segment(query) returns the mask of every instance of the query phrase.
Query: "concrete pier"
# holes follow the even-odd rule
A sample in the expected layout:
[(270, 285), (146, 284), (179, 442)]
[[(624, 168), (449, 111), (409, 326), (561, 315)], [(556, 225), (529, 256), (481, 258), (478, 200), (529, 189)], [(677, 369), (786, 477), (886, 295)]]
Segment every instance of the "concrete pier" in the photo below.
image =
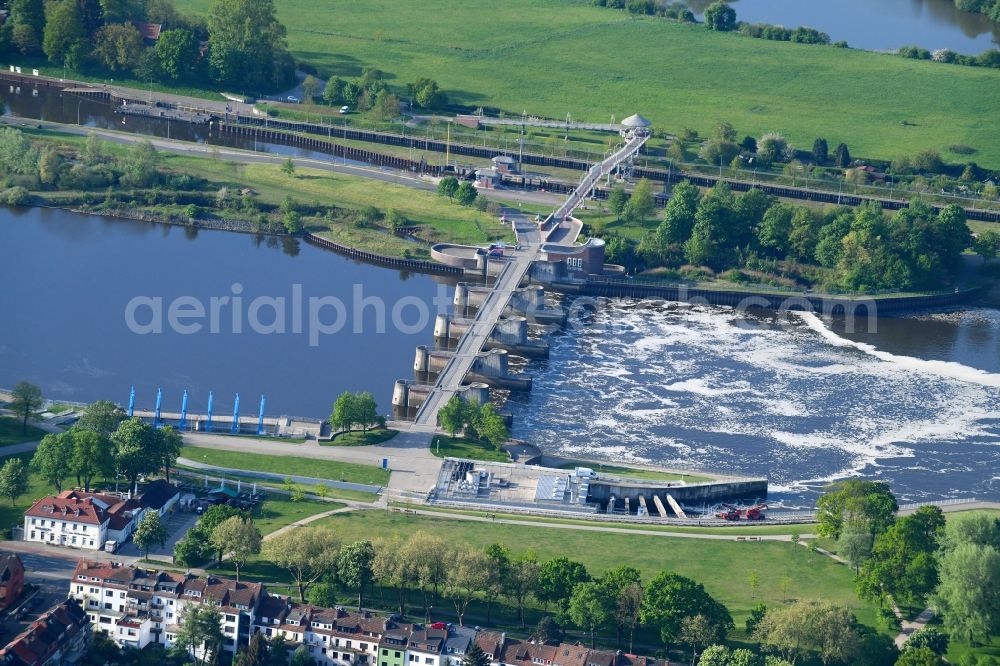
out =
[[(528, 336), (528, 323), (525, 317), (514, 316), (501, 318), (484, 345), (484, 349), (502, 349), (512, 354), (526, 358), (547, 358), (549, 353), (549, 346), (545, 341), (530, 340)], [(474, 320), (440, 313), (436, 318), (434, 331), (435, 339), (440, 346), (448, 348), (450, 341), (460, 339), (472, 325)]]
[[(504, 264), (491, 288), (472, 287), (464, 283), (457, 285), (454, 297), (455, 313), (461, 316), (470, 316), (470, 308), (476, 309), (471, 323), (460, 339), (451, 359), (438, 375), (434, 386), (416, 414), (411, 430), (437, 431), (438, 411), (464, 384), (472, 371), (492, 367), (492, 361), (480, 355), (503, 316), (520, 315), (539, 323), (563, 323), (566, 315), (560, 311), (557, 318), (544, 310), (544, 292), (538, 286), (521, 289), (535, 260), (540, 256), (544, 235), (571, 215), (572, 211), (590, 194), (597, 182), (637, 154), (650, 135), (648, 126), (625, 134), (627, 140), (624, 146), (609, 157), (594, 165), (562, 205), (542, 223), (537, 224), (521, 218), (511, 221), (518, 241), (514, 250), (504, 253)], [(412, 386), (408, 400), (412, 404)], [(486, 352), (491, 355), (502, 350)], [(431, 366), (432, 353), (427, 360)], [(481, 380), (473, 374), (472, 380)]]

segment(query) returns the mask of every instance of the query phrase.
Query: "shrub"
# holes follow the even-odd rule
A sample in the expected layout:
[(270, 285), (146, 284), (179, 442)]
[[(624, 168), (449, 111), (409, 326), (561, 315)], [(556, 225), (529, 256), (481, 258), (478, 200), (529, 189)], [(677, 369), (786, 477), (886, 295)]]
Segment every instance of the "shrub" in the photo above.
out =
[(27, 189), (21, 186), (15, 186), (5, 191), (3, 195), (4, 200), (8, 205), (17, 206), (22, 206), (27, 204), (30, 200), (30, 195)]

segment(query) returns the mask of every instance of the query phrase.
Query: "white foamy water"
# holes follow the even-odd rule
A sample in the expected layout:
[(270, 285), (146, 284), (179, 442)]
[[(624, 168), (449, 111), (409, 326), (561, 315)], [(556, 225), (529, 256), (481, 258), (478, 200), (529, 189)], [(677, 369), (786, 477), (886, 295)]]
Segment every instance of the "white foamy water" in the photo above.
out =
[(813, 315), (744, 315), (730, 309), (674, 305), (651, 306), (622, 301), (596, 312), (591, 326), (551, 337), (552, 353), (548, 364), (529, 364), (527, 371), (534, 379), (533, 394), (514, 398), (515, 434), (556, 452), (619, 460), (632, 460), (736, 474), (765, 475), (772, 480), (772, 493), (791, 502), (811, 500), (823, 483), (858, 474), (890, 481), (904, 499), (920, 499), (951, 496), (1000, 496), (994, 476), (1000, 462), (1000, 376), (958, 362), (918, 358), (886, 351), (875, 345), (842, 337)]
[(853, 348), (886, 362), (897, 364), (901, 368), (979, 384), (1000, 389), (1000, 374), (990, 373), (955, 362), (931, 360), (902, 356), (879, 350), (872, 345), (843, 338), (825, 326), (821, 319), (812, 312), (803, 312), (798, 314), (810, 329), (814, 330), (830, 343), (836, 346)]

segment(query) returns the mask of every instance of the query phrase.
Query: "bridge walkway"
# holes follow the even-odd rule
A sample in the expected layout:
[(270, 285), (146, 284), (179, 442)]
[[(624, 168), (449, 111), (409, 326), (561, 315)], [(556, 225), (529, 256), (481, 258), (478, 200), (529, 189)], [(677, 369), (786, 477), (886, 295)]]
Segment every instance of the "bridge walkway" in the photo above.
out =
[(543, 242), (542, 230), (564, 219), (585, 199), (600, 179), (613, 171), (620, 163), (636, 154), (647, 139), (648, 135), (640, 135), (629, 139), (622, 148), (590, 169), (570, 196), (541, 226), (520, 222), (515, 223), (518, 244), (510, 259), (498, 276), (492, 289), (479, 309), (467, 331), (460, 339), (453, 355), (437, 379), (435, 386), (419, 409), (410, 430), (414, 431), (433, 432), (437, 430), (437, 416), (440, 409), (462, 385), (465, 378), (509, 303), (514, 291), (518, 288), (537, 258)]

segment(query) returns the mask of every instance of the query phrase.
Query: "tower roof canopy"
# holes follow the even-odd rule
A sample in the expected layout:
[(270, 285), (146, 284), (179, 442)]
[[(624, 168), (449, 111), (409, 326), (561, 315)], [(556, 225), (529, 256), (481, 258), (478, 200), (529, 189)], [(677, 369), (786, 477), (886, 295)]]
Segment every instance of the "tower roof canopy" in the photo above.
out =
[(652, 122), (637, 113), (623, 120), (621, 124), (625, 127), (632, 128), (646, 128), (651, 126)]

